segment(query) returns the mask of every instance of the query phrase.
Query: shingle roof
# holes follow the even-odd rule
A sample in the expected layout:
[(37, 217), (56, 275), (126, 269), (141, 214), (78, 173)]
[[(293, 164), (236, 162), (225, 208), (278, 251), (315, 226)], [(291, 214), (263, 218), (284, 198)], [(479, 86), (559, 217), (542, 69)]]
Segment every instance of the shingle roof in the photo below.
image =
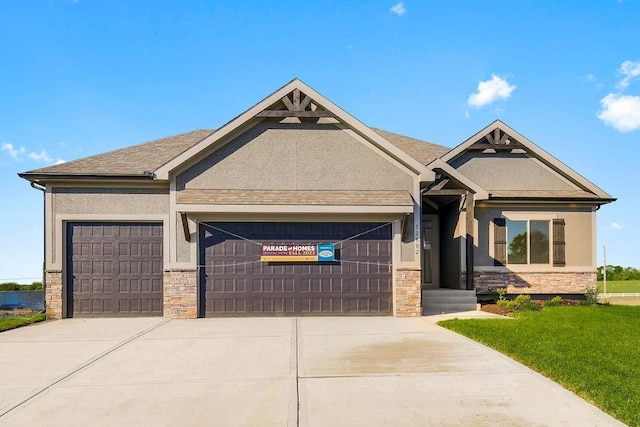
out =
[[(191, 132), (176, 135), (105, 153), (39, 169), (28, 171), (23, 175), (46, 175), (55, 176), (72, 175), (133, 176), (138, 175), (143, 177), (145, 171), (154, 171), (180, 154), (215, 132), (214, 130), (196, 130)], [(425, 165), (449, 151), (449, 148), (411, 138), (382, 130), (373, 128), (373, 130), (413, 158)]]
[(80, 159), (27, 172), (27, 174), (62, 175), (143, 175), (145, 171), (153, 171), (210, 135), (215, 131), (213, 130), (196, 130), (191, 132), (176, 135), (109, 152)]
[(425, 165), (442, 156), (451, 150), (451, 148), (446, 147), (412, 138), (375, 128), (371, 128), (377, 133), (406, 153), (424, 165)]
[(234, 190), (186, 189), (177, 193), (177, 202), (188, 204), (237, 205), (328, 205), (351, 206), (413, 206), (413, 201), (408, 191), (384, 191), (380, 190), (362, 191), (340, 190), (336, 191), (316, 190)]

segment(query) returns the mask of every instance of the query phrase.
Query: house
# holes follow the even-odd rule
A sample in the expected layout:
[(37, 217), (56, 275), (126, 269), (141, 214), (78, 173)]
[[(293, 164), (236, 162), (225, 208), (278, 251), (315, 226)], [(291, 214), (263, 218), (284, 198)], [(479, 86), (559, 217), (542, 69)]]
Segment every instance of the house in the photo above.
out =
[(434, 292), (446, 288), (468, 293), (506, 286), (510, 293), (581, 294), (596, 281), (596, 210), (615, 199), (502, 122), (497, 120), (453, 149), (368, 127), (296, 78), (217, 130), (199, 130), (20, 174), (45, 193), (45, 277), (47, 314), (53, 318), (89, 316), (161, 316), (180, 318), (216, 316), (344, 315), (419, 316)]

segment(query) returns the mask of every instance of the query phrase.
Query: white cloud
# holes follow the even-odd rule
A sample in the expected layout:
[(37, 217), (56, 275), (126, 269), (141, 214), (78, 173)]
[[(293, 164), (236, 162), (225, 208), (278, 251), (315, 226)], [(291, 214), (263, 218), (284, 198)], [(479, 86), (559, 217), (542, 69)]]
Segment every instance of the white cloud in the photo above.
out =
[(610, 226), (604, 228), (606, 229), (617, 230), (625, 228), (629, 226), (629, 224), (621, 224), (617, 222), (613, 222)]
[(509, 98), (512, 92), (516, 89), (516, 85), (510, 85), (505, 78), (502, 78), (492, 73), (492, 78), (489, 80), (480, 82), (477, 87), (476, 91), (470, 95), (467, 102), (469, 106), (479, 108), (489, 104), (497, 100)]
[(597, 117), (606, 124), (621, 132), (628, 132), (640, 128), (640, 96), (622, 95), (611, 93), (600, 100), (602, 110), (597, 113)]
[(390, 10), (393, 13), (399, 16), (401, 16), (405, 14), (406, 13), (406, 9), (403, 2), (401, 1), (391, 7)]
[(581, 76), (580, 79), (584, 81), (592, 84), (595, 88), (599, 90), (602, 89), (603, 84), (599, 82), (597, 78), (594, 74), (586, 74), (588, 75)]
[[(27, 156), (31, 159), (40, 162), (48, 163), (53, 164), (58, 164), (65, 163), (65, 160), (58, 158), (54, 160), (46, 151), (47, 150), (43, 149), (39, 152), (30, 152)], [(9, 156), (16, 160), (20, 160), (27, 150), (23, 146), (17, 147), (10, 143), (3, 143), (0, 147), (0, 151), (6, 151)]]
[(629, 85), (632, 80), (640, 75), (640, 61), (624, 61), (621, 65), (618, 71), (623, 77), (622, 79), (618, 84), (618, 88), (625, 89)]
[(24, 147), (20, 147), (18, 148), (13, 146), (13, 144), (9, 143), (4, 143), (0, 148), (2, 151), (6, 151), (14, 160), (18, 160), (20, 155), (24, 153), (25, 152), (25, 148)]
[(29, 155), (30, 158), (34, 160), (43, 162), (50, 163), (54, 162), (54, 159), (49, 156), (46, 151), (46, 150), (42, 149), (40, 153), (32, 152)]

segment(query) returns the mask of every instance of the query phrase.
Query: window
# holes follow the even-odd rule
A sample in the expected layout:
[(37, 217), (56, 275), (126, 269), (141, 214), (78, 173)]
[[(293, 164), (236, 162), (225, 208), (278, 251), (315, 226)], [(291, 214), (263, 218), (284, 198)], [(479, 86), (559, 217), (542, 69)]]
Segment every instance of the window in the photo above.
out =
[(550, 226), (549, 221), (533, 220), (506, 220), (507, 236), (507, 264), (549, 264), (550, 240)]
[[(553, 267), (562, 267), (566, 266), (565, 220), (561, 218), (545, 219), (539, 220), (515, 219), (509, 220), (505, 217), (493, 218), (493, 258), (495, 266), (542, 264), (550, 264), (552, 259)], [(522, 219), (527, 217), (522, 213), (518, 213)]]

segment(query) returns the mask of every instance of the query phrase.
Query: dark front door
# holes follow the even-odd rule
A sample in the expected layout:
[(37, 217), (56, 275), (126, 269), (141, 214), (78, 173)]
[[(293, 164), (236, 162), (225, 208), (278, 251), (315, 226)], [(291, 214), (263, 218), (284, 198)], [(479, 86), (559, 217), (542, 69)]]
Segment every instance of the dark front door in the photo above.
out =
[(83, 223), (67, 223), (67, 317), (162, 316), (162, 306), (163, 257), (162, 252), (163, 241), (162, 224), (150, 223)]
[[(391, 244), (391, 225), (380, 223), (209, 223), (200, 225), (199, 237), (200, 247), (200, 314), (207, 317), (220, 316), (332, 315), (387, 315), (392, 313)], [(304, 262), (288, 263), (260, 261), (261, 243), (292, 244), (336, 243), (336, 262)]]

